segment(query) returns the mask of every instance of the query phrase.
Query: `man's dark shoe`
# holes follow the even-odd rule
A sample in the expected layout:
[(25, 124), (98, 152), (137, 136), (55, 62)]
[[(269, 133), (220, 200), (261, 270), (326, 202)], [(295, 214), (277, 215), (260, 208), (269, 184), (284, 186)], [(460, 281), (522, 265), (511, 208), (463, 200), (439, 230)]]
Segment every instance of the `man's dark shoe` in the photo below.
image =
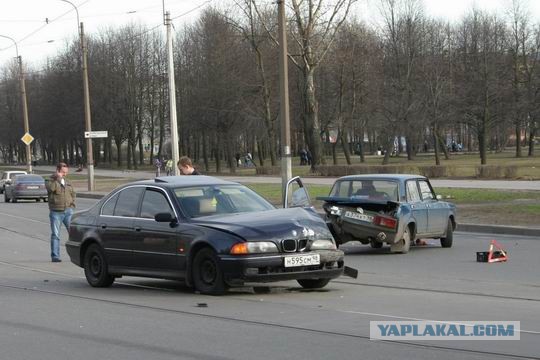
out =
[(57, 258), (53, 258), (52, 261), (53, 262), (62, 262), (62, 260)]

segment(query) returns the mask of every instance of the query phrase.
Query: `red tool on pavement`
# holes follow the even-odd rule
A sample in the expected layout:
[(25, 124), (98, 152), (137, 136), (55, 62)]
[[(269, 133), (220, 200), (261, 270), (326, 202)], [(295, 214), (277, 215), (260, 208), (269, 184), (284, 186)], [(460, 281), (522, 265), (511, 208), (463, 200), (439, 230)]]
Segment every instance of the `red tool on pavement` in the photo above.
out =
[(494, 240), (492, 240), (490, 244), (489, 252), (477, 252), (477, 262), (486, 262), (490, 263), (501, 262), (505, 262), (509, 259), (507, 253), (502, 247), (499, 243)]

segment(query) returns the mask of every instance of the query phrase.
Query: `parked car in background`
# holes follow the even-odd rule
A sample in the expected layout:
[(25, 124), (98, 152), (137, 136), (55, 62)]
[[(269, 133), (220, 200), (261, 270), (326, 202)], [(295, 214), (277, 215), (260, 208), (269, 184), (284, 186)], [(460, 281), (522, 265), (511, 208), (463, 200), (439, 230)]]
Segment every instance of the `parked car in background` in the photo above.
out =
[(11, 183), (16, 176), (19, 175), (24, 175), (28, 173), (25, 171), (4, 171), (0, 179), (0, 194), (4, 193), (5, 189), (5, 185)]
[(392, 253), (407, 253), (411, 245), (416, 239), (427, 238), (439, 238), (442, 247), (452, 247), (453, 233), (456, 228), (456, 212), (455, 205), (441, 200), (436, 196), (428, 179), (420, 175), (381, 174), (379, 175), (356, 175), (341, 177), (334, 184), (328, 197), (318, 197), (325, 202), (323, 206), (325, 212), (327, 224), (335, 238), (338, 245), (351, 241), (358, 241), (364, 244), (370, 244), (374, 248), (381, 248), (385, 242), (390, 245)]
[(333, 238), (325, 223), (312, 207), (303, 207), (309, 197), (298, 191), (291, 193), (292, 204), (300, 207), (287, 208), (289, 195), (285, 196), (285, 209), (278, 209), (256, 193), (243, 185), (207, 176), (170, 176), (127, 184), (113, 191), (91, 208), (73, 215), (66, 248), (72, 262), (84, 269), (87, 281), (93, 287), (109, 287), (116, 278), (127, 275), (182, 280), (202, 293), (209, 294), (222, 294), (228, 287), (284, 280), (296, 280), (303, 288), (323, 288), (332, 279), (340, 276), (344, 271), (344, 253), (337, 249)]
[(40, 200), (47, 201), (47, 191), (45, 187), (45, 183), (44, 178), (38, 175), (26, 175), (17, 175), (11, 183), (6, 184), (4, 195), (4, 199), (6, 203), (12, 202), (15, 203), (19, 200), (24, 199), (33, 199), (39, 202)]

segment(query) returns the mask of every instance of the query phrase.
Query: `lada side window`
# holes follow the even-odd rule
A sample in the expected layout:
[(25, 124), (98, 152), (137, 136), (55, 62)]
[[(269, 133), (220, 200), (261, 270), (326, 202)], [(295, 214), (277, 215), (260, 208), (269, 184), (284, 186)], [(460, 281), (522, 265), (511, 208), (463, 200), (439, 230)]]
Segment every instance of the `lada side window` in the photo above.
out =
[(417, 183), (419, 183), (421, 194), (423, 200), (430, 200), (435, 198), (427, 181), (423, 180), (421, 180)]
[(411, 180), (406, 182), (407, 192), (407, 201), (410, 202), (416, 202), (421, 201), (421, 198), (418, 189), (417, 185), (416, 180)]

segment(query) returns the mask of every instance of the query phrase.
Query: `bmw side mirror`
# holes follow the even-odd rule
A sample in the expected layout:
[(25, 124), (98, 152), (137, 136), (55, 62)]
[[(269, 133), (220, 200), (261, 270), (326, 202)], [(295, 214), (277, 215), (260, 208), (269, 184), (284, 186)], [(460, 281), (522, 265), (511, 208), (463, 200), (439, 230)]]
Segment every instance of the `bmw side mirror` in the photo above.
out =
[(175, 221), (176, 219), (169, 213), (159, 213), (155, 215), (155, 221), (158, 222), (162, 222), (171, 223)]

